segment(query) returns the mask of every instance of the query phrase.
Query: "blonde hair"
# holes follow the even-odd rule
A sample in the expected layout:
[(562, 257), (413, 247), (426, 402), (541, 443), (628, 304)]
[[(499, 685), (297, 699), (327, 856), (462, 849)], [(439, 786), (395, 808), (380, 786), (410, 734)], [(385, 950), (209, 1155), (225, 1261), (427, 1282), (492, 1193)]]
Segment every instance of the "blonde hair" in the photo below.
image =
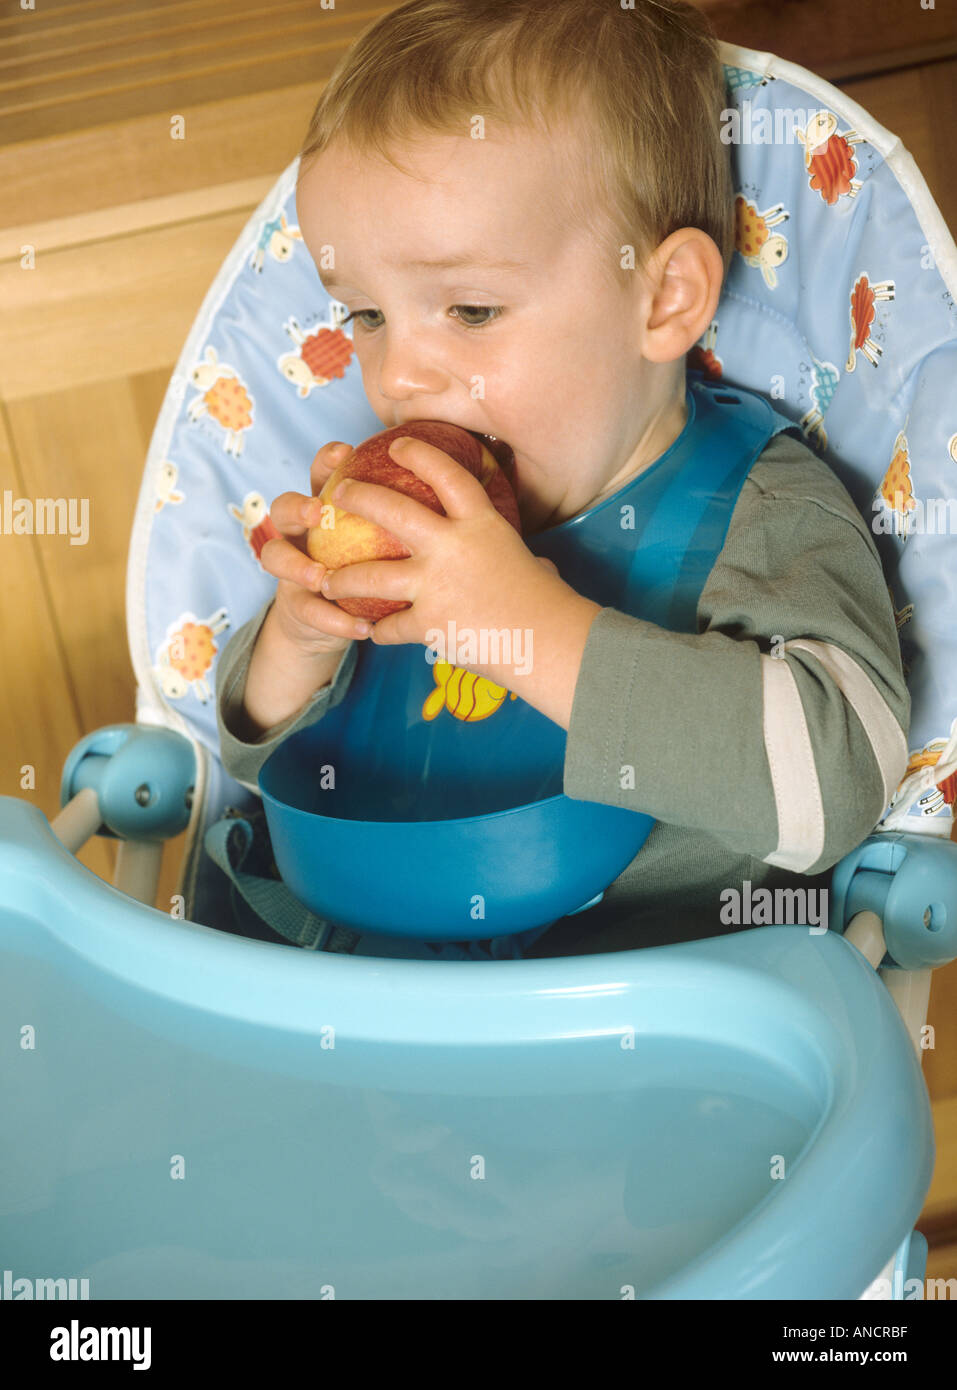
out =
[(558, 194), (571, 221), (610, 241), (601, 263), (612, 278), (624, 279), (619, 247), (632, 245), (638, 269), (667, 235), (682, 227), (698, 227), (716, 242), (727, 271), (733, 249), (733, 197), (729, 147), (720, 139), (721, 113), (728, 103), (716, 38), (703, 14), (676, 0), (524, 0), (408, 0), (367, 27), (337, 65), (319, 99), (300, 151), (300, 179), (311, 161), (338, 136), (360, 154), (376, 153), (406, 174), (394, 151), (425, 133), (469, 135), (476, 115), (509, 127), (521, 123), (554, 139), (569, 135), (568, 176)]

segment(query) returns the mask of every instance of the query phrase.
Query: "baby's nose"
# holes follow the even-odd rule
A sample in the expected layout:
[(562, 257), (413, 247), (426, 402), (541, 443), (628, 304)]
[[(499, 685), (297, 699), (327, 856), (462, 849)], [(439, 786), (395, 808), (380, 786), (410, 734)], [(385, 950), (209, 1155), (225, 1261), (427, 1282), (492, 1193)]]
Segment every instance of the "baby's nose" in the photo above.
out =
[[(394, 330), (380, 348), (381, 358), (378, 363), (378, 390), (383, 397), (402, 408), (413, 398), (425, 403), (431, 400), (443, 399), (449, 384), (449, 376), (443, 369), (440, 358), (429, 343), (425, 342), (421, 332)], [(429, 415), (439, 419), (441, 415), (430, 409), (418, 413), (420, 418)]]

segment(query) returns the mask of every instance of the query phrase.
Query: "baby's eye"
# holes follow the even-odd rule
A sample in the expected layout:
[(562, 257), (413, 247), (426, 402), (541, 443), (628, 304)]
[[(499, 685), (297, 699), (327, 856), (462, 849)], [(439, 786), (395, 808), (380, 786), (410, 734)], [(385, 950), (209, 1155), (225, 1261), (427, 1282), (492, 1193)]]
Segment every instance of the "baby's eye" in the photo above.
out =
[[(478, 306), (456, 305), (451, 308), (457, 310), (463, 310), (467, 313), (487, 314), (491, 317), (478, 324), (462, 321), (462, 326), (466, 328), (480, 328), (500, 317), (503, 311), (502, 306)], [(458, 313), (456, 316), (460, 318)]]
[[(483, 328), (503, 314), (503, 306), (483, 306), (453, 305), (450, 310), (459, 320), (464, 328), (474, 331)], [(372, 332), (379, 324), (370, 324), (365, 321), (364, 315), (378, 315), (382, 317), (380, 311), (374, 310), (357, 310), (349, 313), (341, 322), (341, 328), (354, 319), (358, 319), (364, 329)], [(482, 323), (471, 323), (464, 321), (458, 311), (462, 311), (466, 314), (489, 315)]]
[(375, 314), (379, 312), (374, 310), (363, 310), (359, 311), (351, 311), (341, 322), (340, 327), (343, 327), (354, 319), (359, 319), (365, 329), (371, 327), (362, 320), (362, 316), (368, 314)]

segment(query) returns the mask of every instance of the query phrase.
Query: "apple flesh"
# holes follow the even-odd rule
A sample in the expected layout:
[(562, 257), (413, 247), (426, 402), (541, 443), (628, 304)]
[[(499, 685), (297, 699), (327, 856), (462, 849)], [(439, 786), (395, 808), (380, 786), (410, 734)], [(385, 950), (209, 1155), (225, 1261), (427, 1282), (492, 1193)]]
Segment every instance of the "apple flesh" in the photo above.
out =
[[(340, 482), (346, 478), (370, 482), (402, 492), (441, 515), (447, 515), (434, 490), (410, 470), (397, 463), (388, 452), (392, 442), (406, 435), (421, 440), (442, 450), (479, 479), (495, 507), (521, 535), (521, 524), (517, 502), (505, 469), (511, 470), (512, 450), (501, 441), (494, 441), (495, 453), (480, 437), (454, 424), (436, 420), (418, 420), (377, 433), (359, 445), (329, 477), (320, 494), (320, 500), (331, 510), (324, 513), (324, 523), (309, 529), (306, 540), (309, 556), (331, 570), (340, 570), (351, 564), (374, 560), (407, 558), (411, 552), (387, 530), (375, 523), (338, 507), (330, 499)], [(362, 597), (337, 599), (338, 606), (351, 615), (374, 622), (387, 615), (411, 606), (409, 602)]]

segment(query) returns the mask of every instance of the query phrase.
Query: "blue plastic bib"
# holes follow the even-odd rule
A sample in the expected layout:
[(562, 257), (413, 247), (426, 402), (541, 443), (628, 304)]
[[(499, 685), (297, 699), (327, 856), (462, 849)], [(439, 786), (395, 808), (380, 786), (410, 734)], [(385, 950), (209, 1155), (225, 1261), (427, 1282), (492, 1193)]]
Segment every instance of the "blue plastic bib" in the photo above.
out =
[[(612, 882), (638, 852), (655, 822), (650, 816), (598, 803), (575, 801), (562, 795), (566, 731), (514, 694), (464, 669), (434, 659), (435, 653), (417, 644), (381, 647), (361, 642), (350, 688), (338, 707), (281, 745), (261, 769), (260, 784), (279, 871), (291, 890), (315, 912), (343, 925), (434, 940), (498, 934), (546, 924), (580, 908)], [(696, 601), (723, 544), (734, 505), (749, 470), (772, 436), (793, 425), (756, 394), (709, 384), (689, 372), (686, 427), (668, 450), (610, 498), (560, 525), (525, 538), (530, 551), (554, 560), (562, 579), (584, 597), (673, 631), (696, 632)], [(495, 909), (477, 925), (464, 909), (476, 896)], [(540, 805), (541, 816), (520, 818)]]

